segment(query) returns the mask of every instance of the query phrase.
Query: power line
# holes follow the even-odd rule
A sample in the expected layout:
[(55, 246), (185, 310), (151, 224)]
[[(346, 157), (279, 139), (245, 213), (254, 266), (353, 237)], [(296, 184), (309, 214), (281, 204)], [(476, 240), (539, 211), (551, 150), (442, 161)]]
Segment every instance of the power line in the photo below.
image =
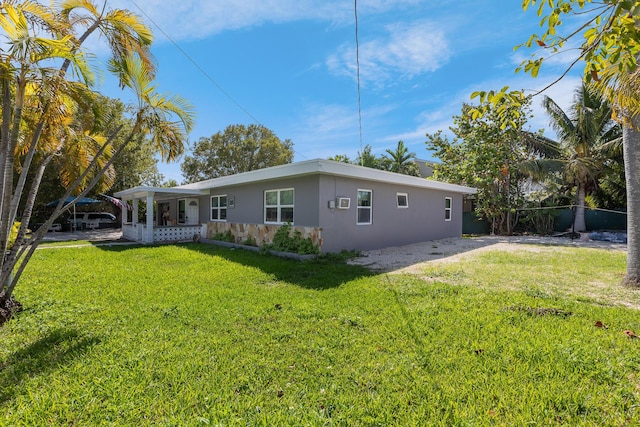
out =
[(216, 86), (216, 88), (254, 121), (258, 124), (262, 125), (262, 123), (238, 102), (227, 92), (194, 60), (159, 26), (136, 2), (132, 0), (132, 2), (140, 11), (179, 51), (182, 55), (212, 83)]
[(360, 74), (359, 51), (358, 28), (357, 0), (354, 0), (355, 31), (356, 55), (356, 65), (357, 87), (358, 116), (359, 124), (359, 128), (360, 156), (361, 164), (363, 167), (363, 162), (364, 160), (362, 154), (363, 150), (362, 141), (363, 143), (362, 132), (362, 126), (361, 103), (361, 95)]
[[(188, 61), (199, 71), (226, 97), (257, 124), (264, 126), (261, 122), (238, 102), (226, 91), (193, 59), (151, 18), (134, 0), (131, 0), (132, 2), (149, 21), (159, 30)], [(308, 160), (306, 156), (294, 149), (293, 152)]]

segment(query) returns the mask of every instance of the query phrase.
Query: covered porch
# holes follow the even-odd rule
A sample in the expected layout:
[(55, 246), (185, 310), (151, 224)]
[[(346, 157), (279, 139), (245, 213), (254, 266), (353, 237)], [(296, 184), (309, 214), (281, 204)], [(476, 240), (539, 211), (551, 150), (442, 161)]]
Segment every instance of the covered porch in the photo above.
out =
[[(115, 193), (115, 196), (131, 204), (132, 210), (122, 214), (122, 237), (132, 241), (148, 244), (153, 243), (188, 241), (193, 239), (195, 235), (201, 235), (206, 229), (206, 221), (200, 222), (200, 198), (207, 195), (209, 191), (181, 188), (171, 188), (140, 186)], [(146, 209), (144, 217), (140, 219), (140, 213), (143, 203)]]

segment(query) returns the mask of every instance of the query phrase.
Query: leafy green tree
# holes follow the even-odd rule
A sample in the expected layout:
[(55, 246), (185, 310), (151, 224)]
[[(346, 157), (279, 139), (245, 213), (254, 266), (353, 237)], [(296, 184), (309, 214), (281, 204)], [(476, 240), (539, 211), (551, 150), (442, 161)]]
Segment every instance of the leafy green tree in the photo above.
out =
[(358, 151), (356, 158), (352, 161), (345, 155), (337, 155), (328, 159), (331, 160), (343, 162), (376, 169), (390, 171), (403, 174), (415, 176), (419, 176), (419, 167), (415, 160), (415, 153), (410, 153), (402, 141), (399, 142), (395, 150), (387, 149), (385, 154), (378, 156), (372, 153), (372, 148), (370, 144), (365, 145), (362, 151)]
[(350, 159), (347, 155), (341, 154), (339, 154), (328, 158), (328, 160), (344, 163), (348, 163), (348, 164), (352, 163)]
[(372, 152), (372, 148), (370, 144), (366, 144), (362, 151), (359, 151), (357, 156), (353, 163), (359, 165), (366, 167), (377, 169), (385, 169), (384, 164), (384, 160), (382, 156), (376, 157)]
[[(156, 186), (160, 186), (164, 179), (163, 175), (158, 171), (158, 160), (156, 156), (156, 149), (149, 138), (140, 138), (133, 141), (126, 146), (115, 160), (113, 166), (115, 177), (113, 185), (108, 189), (112, 193), (141, 185)], [(117, 145), (121, 143), (122, 135), (127, 135), (133, 125), (132, 120), (125, 116), (125, 107), (121, 101), (104, 97), (102, 101), (105, 105), (109, 107), (113, 123), (110, 127), (122, 126), (122, 130), (119, 134)]]
[(404, 174), (406, 175), (419, 176), (419, 169), (414, 160), (416, 156), (415, 153), (409, 151), (402, 140), (398, 142), (395, 150), (387, 149), (386, 152), (385, 158), (387, 162), (386, 167), (388, 171)]
[(285, 164), (292, 162), (294, 154), (292, 141), (288, 139), (281, 141), (272, 131), (261, 125), (252, 124), (248, 126), (240, 125), (229, 125), (223, 132), (219, 132), (208, 138), (203, 136), (194, 145), (191, 156), (186, 156), (181, 166), (182, 174), (187, 182), (194, 182)]
[(569, 112), (565, 112), (549, 97), (544, 98), (543, 105), (550, 118), (552, 127), (558, 138), (558, 142), (535, 134), (531, 135), (539, 146), (544, 145), (547, 157), (528, 163), (535, 167), (536, 172), (555, 172), (560, 168), (565, 183), (576, 190), (576, 210), (573, 229), (578, 232), (586, 231), (585, 216), (585, 198), (597, 188), (599, 179), (604, 176), (606, 161), (616, 145), (621, 144), (621, 128), (612, 119), (612, 110), (609, 104), (597, 93), (582, 85), (577, 89), (573, 103)]
[[(148, 137), (164, 159), (171, 159), (181, 153), (186, 136), (192, 125), (192, 112), (189, 105), (178, 97), (166, 97), (155, 92), (153, 63), (148, 55), (152, 34), (136, 15), (124, 10), (99, 10), (88, 0), (66, 1), (49, 7), (29, 0), (18, 3), (10, 1), (0, 2), (0, 22), (8, 47), (0, 52), (0, 101), (2, 105), (2, 121), (0, 129), (0, 242), (5, 256), (0, 258), (0, 307), (12, 307), (12, 293), (31, 257), (53, 221), (71, 206), (59, 204), (41, 228), (28, 237), (27, 229), (42, 179), (54, 158), (66, 155), (59, 177), (67, 187), (62, 199), (73, 194), (81, 198), (102, 181), (108, 182), (114, 161), (130, 142)], [(92, 75), (87, 63), (83, 42), (97, 30), (113, 50), (109, 69), (116, 75), (122, 86), (134, 90), (139, 104), (133, 108), (133, 125), (120, 144), (116, 146), (116, 138), (123, 127), (118, 126), (109, 136), (96, 132), (96, 121), (109, 119), (101, 113), (99, 100), (91, 89)], [(9, 237), (16, 221), (20, 223), (15, 239)], [(70, 67), (73, 72), (72, 77), (66, 77)], [(19, 210), (24, 195), (26, 201)]]
[[(523, 8), (537, 7), (537, 15), (542, 17), (540, 24), (545, 29), (541, 35), (533, 34), (523, 46), (530, 47), (535, 45), (542, 48), (542, 52), (535, 52), (530, 59), (523, 62), (520, 68), (535, 77), (544, 62), (561, 51), (577, 51), (575, 59), (557, 81), (579, 62), (584, 60), (584, 74), (586, 81), (607, 98), (614, 108), (614, 115), (623, 125), (623, 147), (625, 171), (627, 207), (627, 230), (628, 234), (626, 275), (622, 283), (634, 287), (640, 287), (640, 70), (637, 65), (640, 48), (640, 0), (607, 0), (603, 3), (589, 0), (523, 0)], [(498, 91), (476, 92), (471, 97), (479, 97), (482, 102), (520, 104), (526, 96), (520, 91), (510, 91), (507, 86)], [(579, 48), (575, 49), (570, 44), (582, 35)], [(511, 126), (507, 117), (502, 117), (503, 126)], [(477, 115), (484, 114), (481, 108), (472, 113)], [(565, 22), (574, 25), (563, 32), (566, 27)]]
[(461, 115), (454, 117), (454, 125), (451, 129), (455, 137), (451, 141), (439, 131), (434, 134), (427, 134), (426, 145), (442, 163), (434, 165), (434, 178), (458, 184), (467, 185), (479, 189), (476, 198), (476, 213), (490, 221), (492, 234), (510, 234), (517, 221), (516, 210), (522, 204), (523, 186), (529, 177), (519, 169), (522, 163), (533, 158), (534, 154), (527, 146), (522, 136), (524, 126), (529, 115), (528, 104), (509, 108), (509, 117), (518, 127), (501, 127), (500, 110), (487, 104), (484, 116), (474, 116), (472, 106), (464, 104)]

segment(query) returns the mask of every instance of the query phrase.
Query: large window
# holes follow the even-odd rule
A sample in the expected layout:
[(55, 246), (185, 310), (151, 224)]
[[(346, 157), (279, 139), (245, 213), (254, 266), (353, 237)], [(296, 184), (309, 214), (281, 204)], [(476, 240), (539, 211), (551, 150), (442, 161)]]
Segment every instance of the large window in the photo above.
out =
[(451, 221), (452, 217), (452, 201), (451, 197), (445, 197), (445, 221)]
[(227, 217), (227, 195), (216, 195), (211, 197), (211, 221), (226, 221)]
[(270, 223), (282, 224), (285, 223), (294, 223), (294, 188), (290, 188), (286, 189), (269, 190), (265, 191), (265, 204), (264, 223)]
[(370, 224), (372, 223), (372, 190), (357, 190), (357, 224), (361, 225)]

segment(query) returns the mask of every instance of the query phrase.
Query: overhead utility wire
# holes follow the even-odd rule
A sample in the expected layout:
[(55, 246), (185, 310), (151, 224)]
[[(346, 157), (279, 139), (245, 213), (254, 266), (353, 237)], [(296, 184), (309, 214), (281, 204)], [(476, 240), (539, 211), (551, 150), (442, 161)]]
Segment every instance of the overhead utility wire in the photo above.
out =
[(240, 104), (216, 82), (213, 78), (180, 47), (140, 6), (136, 2), (132, 0), (132, 2), (151, 23), (179, 50), (181, 54), (199, 70), (209, 81), (215, 85), (217, 89), (253, 120), (258, 124), (262, 125), (262, 123)]
[(355, 29), (356, 56), (356, 65), (357, 87), (358, 116), (359, 124), (359, 131), (360, 153), (360, 161), (362, 166), (364, 160), (362, 154), (363, 150), (362, 141), (363, 143), (362, 132), (362, 126), (361, 103), (360, 73), (359, 52), (358, 27), (357, 0), (354, 0)]
[[(136, 2), (132, 0), (132, 2), (149, 21), (178, 49), (180, 53), (192, 63), (210, 82), (214, 84), (217, 89), (255, 122), (260, 125), (264, 125), (228, 93), (198, 64), (152, 19)], [(306, 159), (309, 159), (307, 157), (294, 149), (293, 150), (295, 153)]]

